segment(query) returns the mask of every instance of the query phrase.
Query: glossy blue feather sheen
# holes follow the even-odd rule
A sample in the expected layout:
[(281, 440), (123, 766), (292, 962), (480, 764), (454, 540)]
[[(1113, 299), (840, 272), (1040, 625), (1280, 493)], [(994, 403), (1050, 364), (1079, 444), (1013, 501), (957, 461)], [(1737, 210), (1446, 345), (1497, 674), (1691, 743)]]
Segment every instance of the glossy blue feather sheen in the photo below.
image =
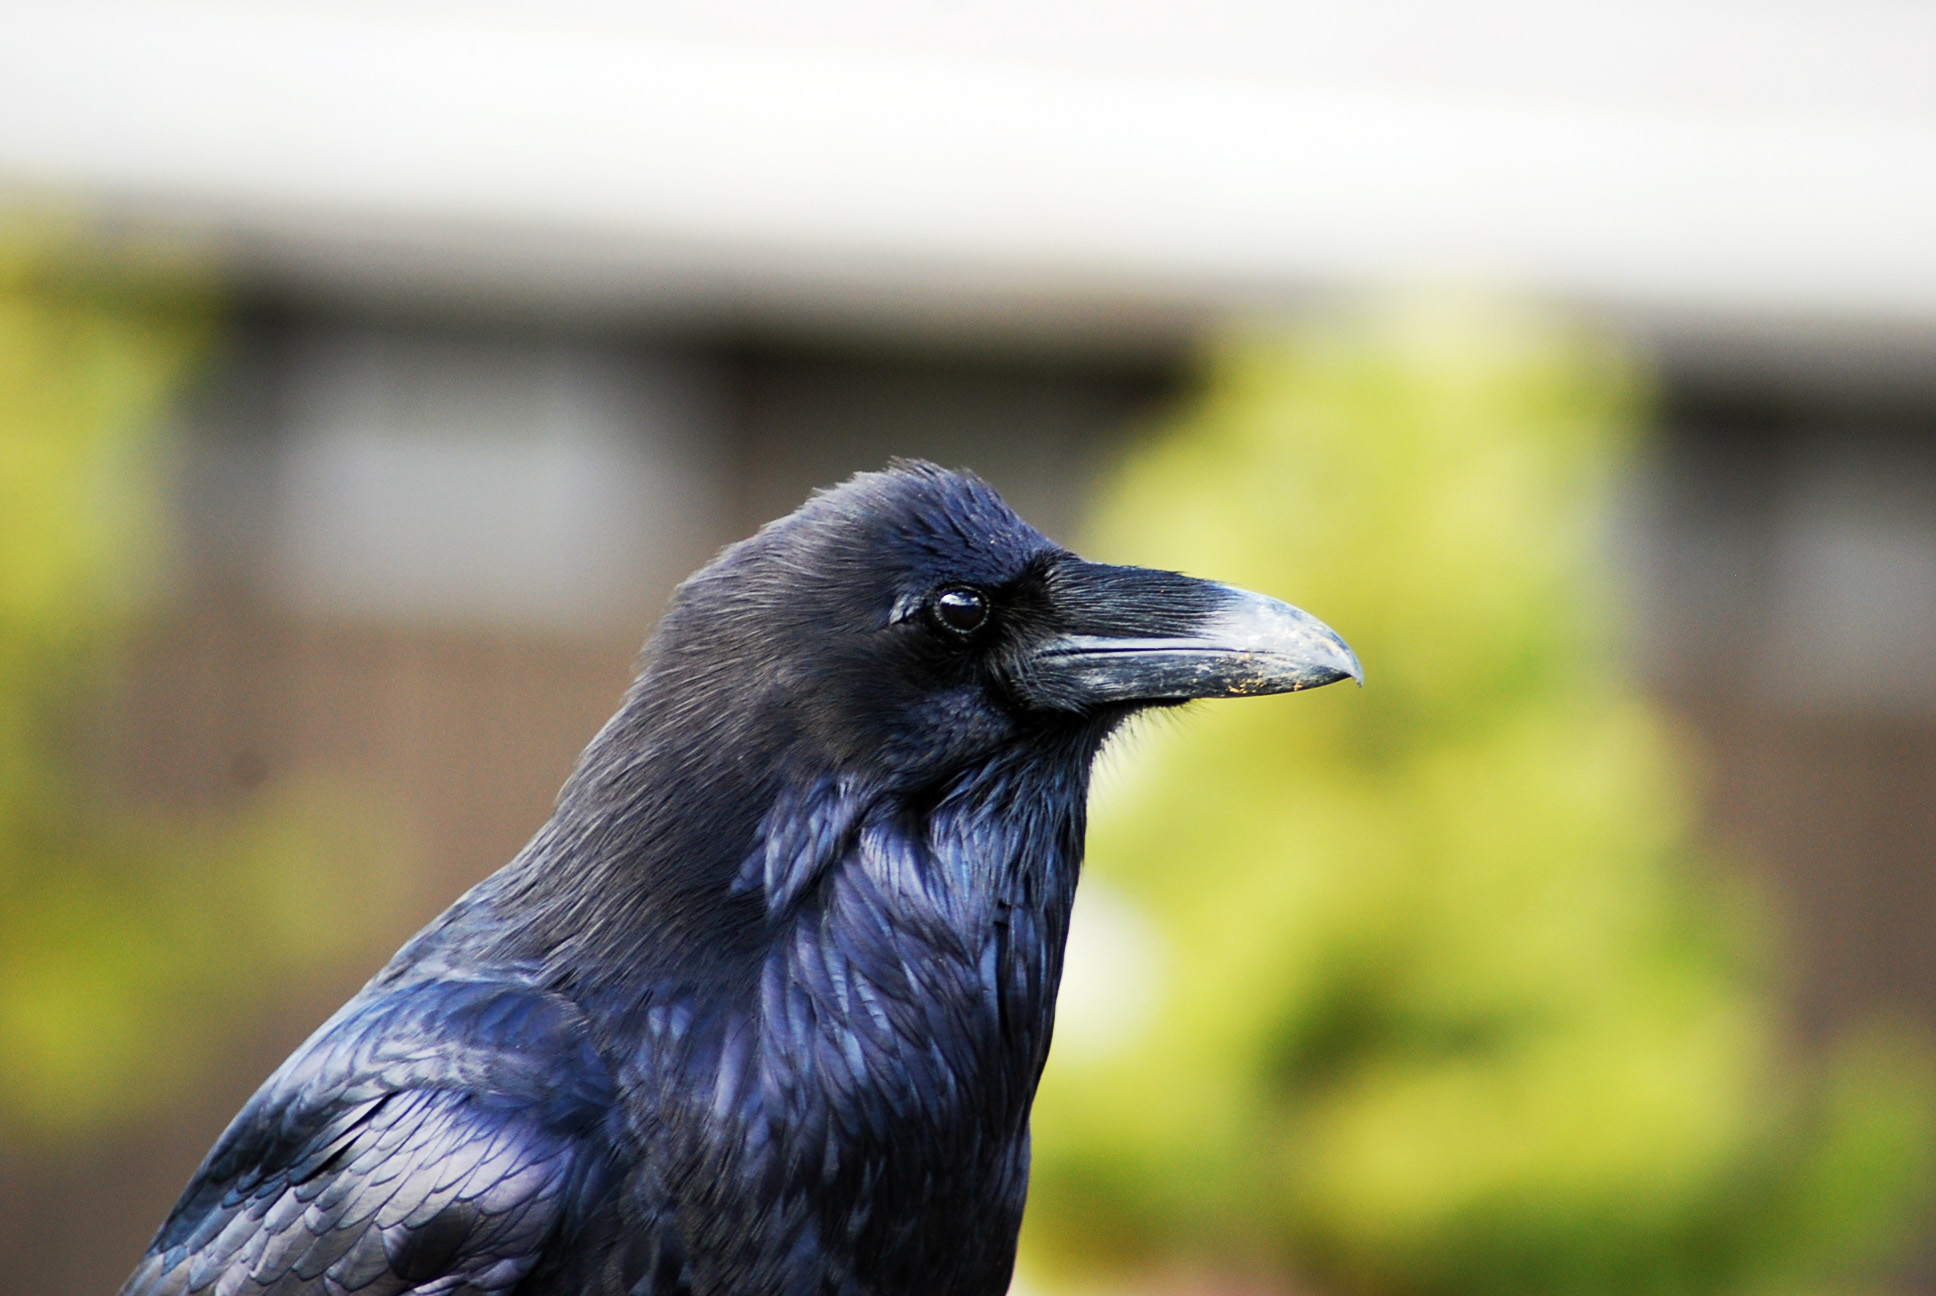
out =
[[(1042, 682), (1043, 646), (1059, 634), (1188, 636), (1233, 593), (1203, 581), (1083, 563), (1024, 524), (979, 480), (916, 463), (854, 478), (725, 552), (681, 586), (619, 711), (591, 743), (548, 821), (522, 853), (425, 929), (261, 1088), (211, 1153), (124, 1293), (458, 1292), (699, 1294), (920, 1293), (996, 1296), (1008, 1286), (1028, 1176), (1028, 1111), (1046, 1055), (1079, 862), (1091, 759), (1134, 703), (1084, 704)], [(966, 587), (987, 595), (989, 623), (963, 635), (933, 615), (937, 591)]]

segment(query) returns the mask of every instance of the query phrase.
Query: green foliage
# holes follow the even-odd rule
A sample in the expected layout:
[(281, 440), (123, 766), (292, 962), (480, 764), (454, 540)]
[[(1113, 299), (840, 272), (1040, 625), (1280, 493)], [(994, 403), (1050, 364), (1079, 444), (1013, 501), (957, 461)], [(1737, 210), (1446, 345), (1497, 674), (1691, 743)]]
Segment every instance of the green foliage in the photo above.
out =
[(194, 1076), (227, 1025), (315, 960), (341, 951), (385, 891), (371, 880), (385, 850), (382, 832), (345, 827), (369, 813), (340, 790), (286, 789), (235, 815), (194, 823), (93, 796), (74, 759), (86, 697), (110, 679), (115, 648), (151, 583), (162, 541), (160, 430), (168, 399), (215, 338), (218, 312), (206, 282), (181, 260), (83, 243), (52, 223), (0, 223), (0, 1141), (47, 1143), (166, 1098), (172, 1086)]
[(1039, 1101), (1026, 1261), (1047, 1275), (1162, 1264), (1302, 1274), (1335, 1291), (1410, 1293), (1684, 1292), (1838, 1286), (1899, 1243), (1925, 1178), (1931, 1135), (1930, 1066), (1915, 1040), (1874, 1033), (1841, 1049), (1819, 1074), (1786, 1056), (1763, 934), (1749, 896), (1696, 854), (1687, 759), (1616, 661), (1618, 607), (1601, 570), (1607, 502), (1644, 405), (1644, 389), (1613, 353), (1549, 324), (1495, 313), (1424, 309), (1234, 339), (1214, 355), (1205, 392), (1181, 421), (1133, 458), (1108, 496), (1094, 548), (1110, 559), (1179, 567), (1288, 597), (1338, 628), (1366, 663), (1368, 687), (1205, 707), (1136, 734), (1098, 789), (1086, 885), (1135, 906), (1150, 933), (1105, 983), (1154, 986), (1141, 1023), (1102, 1046), (1085, 1046), (1082, 998), (1071, 1001)]

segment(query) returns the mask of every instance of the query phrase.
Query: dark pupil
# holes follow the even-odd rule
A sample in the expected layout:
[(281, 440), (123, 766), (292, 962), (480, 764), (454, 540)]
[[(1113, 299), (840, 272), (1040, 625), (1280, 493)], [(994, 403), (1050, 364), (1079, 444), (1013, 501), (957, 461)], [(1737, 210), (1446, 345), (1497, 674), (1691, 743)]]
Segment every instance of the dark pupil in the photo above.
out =
[(936, 611), (941, 621), (951, 629), (965, 633), (977, 629), (986, 619), (988, 610), (985, 597), (977, 591), (962, 589), (952, 589), (941, 592), (936, 601)]

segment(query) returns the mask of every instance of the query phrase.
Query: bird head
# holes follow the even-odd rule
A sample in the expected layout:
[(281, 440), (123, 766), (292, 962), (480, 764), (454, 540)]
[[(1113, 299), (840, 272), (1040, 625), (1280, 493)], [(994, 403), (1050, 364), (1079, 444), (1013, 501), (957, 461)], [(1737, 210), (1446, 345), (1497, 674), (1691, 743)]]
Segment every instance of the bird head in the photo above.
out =
[(601, 968), (621, 993), (645, 969), (739, 986), (763, 956), (772, 926), (849, 845), (864, 819), (948, 816), (1048, 833), (1078, 858), (1090, 762), (1109, 734), (1136, 710), (1198, 699), (1291, 692), (1363, 675), (1340, 637), (1309, 615), (1275, 599), (1171, 572), (1086, 562), (1032, 529), (982, 480), (919, 462), (855, 476), (725, 550), (681, 586), (647, 646), (626, 702), (585, 751), (549, 822), (493, 892), (497, 912), (521, 914), (506, 930), (505, 957), (544, 957), (578, 978)]
[(1354, 654), (1337, 635), (1311, 615), (1272, 598), (1172, 572), (1087, 562), (1050, 541), (1022, 520), (980, 479), (918, 462), (900, 462), (884, 471), (859, 474), (727, 550), (683, 585), (648, 652), (644, 679), (660, 681), (681, 725), (692, 728), (703, 699), (712, 699), (719, 723), (734, 715), (764, 731), (762, 747), (791, 749), (823, 769), (866, 768), (902, 787), (933, 782), (1020, 741), (1080, 733), (1099, 737), (1135, 710), (1198, 699), (1293, 692), (1363, 675)]

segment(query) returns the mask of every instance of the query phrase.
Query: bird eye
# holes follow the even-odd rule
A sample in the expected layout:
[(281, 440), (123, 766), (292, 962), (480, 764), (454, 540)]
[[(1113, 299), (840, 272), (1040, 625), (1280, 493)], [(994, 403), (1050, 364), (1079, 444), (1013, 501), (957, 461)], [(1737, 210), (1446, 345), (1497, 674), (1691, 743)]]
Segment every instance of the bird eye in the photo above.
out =
[(989, 612), (988, 598), (980, 591), (969, 587), (954, 586), (943, 589), (936, 595), (932, 605), (935, 617), (949, 630), (965, 635), (971, 633), (981, 627), (987, 619)]

